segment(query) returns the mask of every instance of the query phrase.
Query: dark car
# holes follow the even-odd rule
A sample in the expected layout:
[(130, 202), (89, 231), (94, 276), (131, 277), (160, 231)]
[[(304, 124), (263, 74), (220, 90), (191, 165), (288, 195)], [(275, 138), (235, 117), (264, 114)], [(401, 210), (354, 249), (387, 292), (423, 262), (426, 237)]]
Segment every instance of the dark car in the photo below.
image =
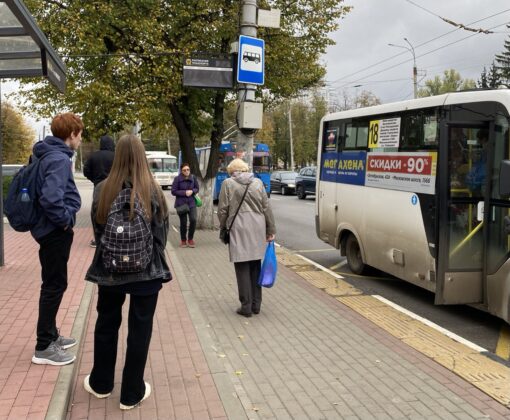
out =
[(307, 195), (315, 195), (316, 191), (316, 178), (317, 168), (312, 166), (308, 167), (305, 167), (300, 170), (295, 180), (297, 197), (300, 199), (305, 199)]
[(270, 183), (271, 192), (276, 191), (281, 193), (282, 195), (293, 194), (295, 193), (295, 179), (298, 173), (291, 171), (276, 171), (271, 174)]

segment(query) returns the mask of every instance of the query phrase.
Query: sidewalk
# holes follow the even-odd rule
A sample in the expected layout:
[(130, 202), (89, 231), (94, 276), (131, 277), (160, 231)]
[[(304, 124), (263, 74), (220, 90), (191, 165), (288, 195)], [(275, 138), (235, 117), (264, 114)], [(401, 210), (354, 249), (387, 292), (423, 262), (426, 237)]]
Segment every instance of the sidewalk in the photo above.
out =
[[(115, 388), (112, 396), (104, 400), (94, 399), (82, 389), (83, 378), (91, 369), (95, 312), (96, 287), (87, 285), (83, 278), (93, 251), (88, 245), (90, 229), (77, 228), (71, 256), (69, 288), (64, 297), (58, 320), (64, 334), (74, 333), (80, 339), (77, 363), (62, 368), (31, 365), (30, 360), (33, 351), (39, 287), (39, 267), (36, 243), (27, 235), (6, 231), (6, 267), (0, 268), (0, 419), (42, 418), (65, 418), (64, 411), (70, 419), (267, 419), (421, 419), (430, 418), (453, 419), (510, 419), (510, 410), (444, 367), (395, 338), (342, 303), (312, 285), (299, 275), (300, 265), (280, 264), (277, 282), (274, 288), (263, 291), (263, 303), (261, 313), (248, 319), (234, 313), (239, 304), (233, 265), (228, 262), (227, 247), (219, 242), (217, 231), (199, 231), (196, 235), (197, 248), (174, 248), (179, 241), (176, 231), (171, 232), (167, 248), (174, 278), (160, 293), (145, 379), (153, 385), (153, 394), (136, 409), (124, 413), (119, 410), (120, 373), (122, 368), (126, 325), (122, 326)], [(173, 215), (170, 220), (177, 226), (177, 218)]]

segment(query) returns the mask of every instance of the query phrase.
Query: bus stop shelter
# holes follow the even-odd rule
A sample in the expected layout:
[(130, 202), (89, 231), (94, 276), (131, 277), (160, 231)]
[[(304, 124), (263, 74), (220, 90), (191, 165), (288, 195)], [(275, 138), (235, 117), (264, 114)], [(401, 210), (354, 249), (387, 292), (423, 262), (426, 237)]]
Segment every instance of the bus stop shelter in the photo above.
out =
[[(24, 4), (21, 0), (0, 0), (0, 80), (6, 78), (33, 77), (44, 77), (61, 92), (65, 92), (66, 76), (66, 69), (65, 65), (54, 50)], [(4, 235), (3, 212), (3, 194), (0, 194), (0, 214), (3, 218), (0, 222), (0, 266), (4, 266)], [(3, 184), (2, 167), (3, 160), (2, 153), (1, 119), (0, 120), (0, 188)]]

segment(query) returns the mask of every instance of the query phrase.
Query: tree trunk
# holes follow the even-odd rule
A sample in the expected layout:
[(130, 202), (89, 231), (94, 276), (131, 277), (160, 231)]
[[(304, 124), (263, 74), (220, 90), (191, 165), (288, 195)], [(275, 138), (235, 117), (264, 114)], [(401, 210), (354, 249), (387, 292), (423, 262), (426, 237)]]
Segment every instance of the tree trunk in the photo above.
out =
[(205, 179), (200, 185), (200, 190), (199, 194), (201, 199), (203, 203), (202, 207), (198, 208), (197, 229), (202, 229), (202, 230), (215, 228), (215, 218), (213, 202), (213, 197), (214, 179)]
[(223, 134), (223, 119), (225, 95), (224, 91), (218, 91), (214, 99), (214, 110), (213, 129), (211, 133), (211, 148), (209, 160), (205, 177), (203, 177), (199, 169), (199, 164), (195, 150), (194, 141), (191, 130), (191, 126), (186, 115), (181, 109), (186, 109), (187, 97), (183, 97), (181, 103), (171, 103), (170, 108), (172, 115), (179, 137), (179, 141), (181, 152), (182, 162), (187, 162), (190, 166), (191, 171), (198, 179), (200, 186), (200, 190), (199, 194), (203, 203), (202, 207), (198, 209), (197, 229), (215, 229), (215, 222), (213, 200), (213, 192), (215, 176), (218, 169), (218, 158), (219, 148)]

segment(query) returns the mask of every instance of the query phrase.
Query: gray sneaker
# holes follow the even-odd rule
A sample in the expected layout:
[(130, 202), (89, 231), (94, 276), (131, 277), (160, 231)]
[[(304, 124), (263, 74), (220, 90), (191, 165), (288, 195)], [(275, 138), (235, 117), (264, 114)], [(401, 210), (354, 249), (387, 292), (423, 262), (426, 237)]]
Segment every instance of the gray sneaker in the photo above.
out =
[(52, 342), (47, 349), (40, 351), (36, 350), (34, 355), (32, 358), (32, 363), (39, 364), (47, 364), (57, 366), (67, 365), (75, 361), (76, 356), (71, 354), (66, 351), (55, 342)]
[(58, 345), (64, 349), (67, 349), (73, 347), (77, 343), (76, 339), (75, 339), (71, 337), (67, 337), (59, 336), (55, 342)]

